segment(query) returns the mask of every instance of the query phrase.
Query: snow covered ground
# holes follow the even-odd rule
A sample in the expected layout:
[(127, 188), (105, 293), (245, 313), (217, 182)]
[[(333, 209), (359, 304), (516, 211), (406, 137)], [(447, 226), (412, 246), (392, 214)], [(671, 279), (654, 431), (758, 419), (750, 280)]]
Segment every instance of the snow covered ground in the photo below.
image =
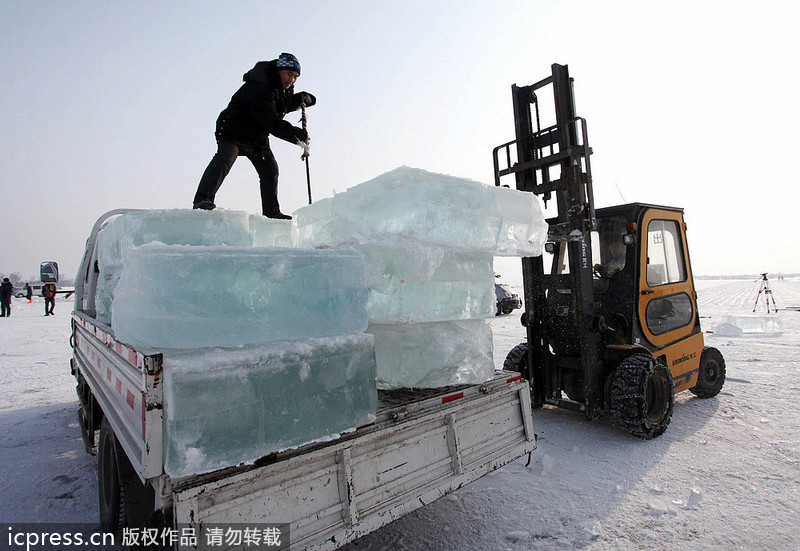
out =
[[(785, 309), (777, 314), (785, 330), (782, 334), (707, 335), (707, 344), (720, 348), (727, 362), (728, 379), (719, 397), (701, 400), (686, 392), (678, 395), (670, 429), (660, 438), (646, 442), (628, 436), (608, 418), (589, 424), (580, 414), (546, 407), (533, 413), (540, 444), (527, 466), (525, 457), (400, 520), (343, 548), (349, 551), (405, 550), (666, 549), (751, 549), (794, 550), (800, 547), (800, 312)], [(44, 304), (14, 299), (12, 317), (0, 321), (0, 522), (97, 522), (96, 460), (84, 453), (76, 421), (77, 402), (69, 369), (69, 317), (71, 302), (58, 298), (54, 317), (44, 317)], [(725, 314), (751, 315), (758, 284), (752, 281), (703, 280), (698, 282), (700, 310), (708, 330)], [(496, 364), (501, 365), (507, 351), (525, 337), (517, 312), (493, 319)], [(800, 279), (770, 280), (778, 307), (800, 306)], [(765, 315), (762, 302), (757, 313)]]

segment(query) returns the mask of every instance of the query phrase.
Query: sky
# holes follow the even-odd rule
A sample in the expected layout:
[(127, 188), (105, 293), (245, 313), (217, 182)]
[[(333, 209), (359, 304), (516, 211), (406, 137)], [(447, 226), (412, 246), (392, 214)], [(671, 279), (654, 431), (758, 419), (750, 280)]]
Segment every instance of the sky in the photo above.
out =
[[(41, 261), (57, 260), (64, 278), (76, 274), (88, 235), (97, 217), (114, 208), (189, 208), (200, 177), (216, 149), (213, 135), (215, 119), (241, 84), (242, 75), (258, 61), (273, 59), (284, 51), (297, 55), (303, 68), (295, 89), (314, 93), (319, 102), (307, 111), (311, 140), (310, 175), (313, 199), (327, 197), (403, 165), (493, 183), (492, 148), (515, 138), (510, 86), (531, 84), (550, 75), (552, 63), (566, 64), (575, 82), (576, 112), (588, 122), (596, 207), (637, 201), (685, 208), (693, 270), (696, 276), (800, 272), (800, 245), (794, 223), (800, 194), (793, 162), (800, 144), (800, 80), (796, 58), (800, 43), (796, 27), (800, 6), (792, 1), (728, 2), (698, 0), (657, 3), (630, 1), (338, 1), (297, 4), (273, 1), (239, 2), (227, 5), (206, 1), (163, 2), (0, 0), (0, 163), (0, 272), (35, 277)], [(271, 139), (280, 170), (279, 199), (288, 214), (307, 204), (306, 174), (299, 147)], [(261, 212), (257, 176), (248, 160), (239, 159), (215, 198), (219, 208)], [(299, 112), (285, 118), (299, 126)]]

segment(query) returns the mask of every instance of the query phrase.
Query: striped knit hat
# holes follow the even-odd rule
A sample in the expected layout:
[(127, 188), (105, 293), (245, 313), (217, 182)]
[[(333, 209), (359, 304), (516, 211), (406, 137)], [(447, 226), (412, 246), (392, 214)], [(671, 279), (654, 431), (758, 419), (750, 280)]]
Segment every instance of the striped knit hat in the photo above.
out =
[(300, 65), (298, 60), (292, 53), (281, 53), (277, 60), (277, 68), (280, 70), (291, 70), (296, 72), (300, 75)]

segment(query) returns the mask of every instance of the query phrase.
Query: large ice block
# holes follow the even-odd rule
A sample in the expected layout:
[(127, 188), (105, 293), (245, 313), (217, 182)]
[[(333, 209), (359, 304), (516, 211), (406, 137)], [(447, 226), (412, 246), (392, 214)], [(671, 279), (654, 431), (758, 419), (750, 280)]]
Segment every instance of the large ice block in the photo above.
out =
[(350, 248), (311, 250), (279, 248), (190, 247), (150, 244), (139, 247), (128, 255), (115, 291), (112, 309), (112, 323), (117, 339), (132, 345), (159, 348), (188, 348), (218, 346), (236, 346), (288, 339), (300, 339), (362, 332), (367, 326), (366, 303), (369, 290), (364, 286), (363, 255)]
[(494, 375), (492, 331), (483, 320), (461, 320), (457, 321), (400, 324), (370, 324), (366, 331), (374, 336), (377, 368), (377, 385), (379, 389), (416, 388), (434, 388), (460, 384), (472, 384), (485, 382)]
[(367, 308), (370, 323), (419, 322), (482, 318), (494, 313), (495, 296), (493, 284), (494, 276), (492, 255), (484, 252), (475, 252), (416, 243), (412, 241), (398, 240), (369, 242), (354, 247), (364, 254), (365, 261), (366, 283), (370, 290)]
[(100, 264), (121, 264), (125, 257), (136, 247), (153, 242), (157, 242), (169, 245), (187, 245), (206, 246), (225, 245), (243, 247), (252, 246), (248, 213), (242, 211), (218, 210), (209, 211), (188, 209), (161, 209), (130, 212), (113, 218), (98, 234), (97, 241), (98, 259)]
[(125, 257), (137, 247), (153, 242), (171, 245), (186, 245), (209, 246), (224, 245), (240, 247), (251, 247), (253, 242), (247, 213), (242, 211), (218, 210), (210, 211), (186, 209), (163, 209), (130, 212), (111, 219), (98, 234), (96, 246), (98, 259), (99, 274), (95, 297), (96, 316), (99, 321), (107, 324), (111, 322), (111, 308), (114, 292)]
[(292, 247), (291, 229), (292, 225), (291, 220), (272, 219), (259, 215), (251, 215), (249, 217), (249, 225), (252, 238), (252, 245), (255, 247)]
[(333, 437), (374, 421), (377, 410), (373, 340), (371, 335), (358, 334), (301, 341), (286, 341), (237, 349), (208, 349), (201, 351), (169, 351), (164, 354), (165, 429), (164, 433), (165, 471), (173, 478), (253, 461), (270, 453)]
[(433, 173), (404, 166), (329, 198), (320, 200), (295, 212), (294, 245), (302, 247), (330, 246), (345, 242), (363, 243), (373, 240), (399, 237), (437, 245), (482, 251), (499, 256), (539, 256), (547, 235), (547, 225), (537, 198), (532, 194), (506, 188), (488, 186), (471, 180)]
[(775, 315), (757, 315), (753, 314), (735, 315), (724, 315), (713, 325), (714, 335), (733, 337), (752, 334), (781, 335), (784, 331), (784, 327), (780, 318)]

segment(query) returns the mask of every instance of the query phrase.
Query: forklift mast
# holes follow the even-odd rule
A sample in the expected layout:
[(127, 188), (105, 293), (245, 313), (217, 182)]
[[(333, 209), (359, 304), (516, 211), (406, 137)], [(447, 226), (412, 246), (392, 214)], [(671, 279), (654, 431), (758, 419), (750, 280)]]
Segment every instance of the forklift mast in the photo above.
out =
[[(600, 319), (596, 317), (593, 302), (593, 275), (591, 231), (596, 229), (588, 138), (585, 119), (576, 116), (572, 82), (566, 65), (553, 64), (551, 76), (533, 85), (512, 87), (516, 140), (494, 148), (495, 183), (499, 186), (501, 176), (515, 174), (517, 190), (532, 192), (541, 196), (546, 204), (555, 195), (557, 216), (548, 220), (549, 228), (547, 250), (553, 253), (553, 265), (547, 273), (544, 268), (544, 256), (522, 259), (525, 312), (523, 320), (527, 330), (529, 378), (532, 382), (534, 406), (549, 403), (581, 411), (592, 420), (602, 413), (604, 380), (600, 355)], [(548, 86), (552, 87), (556, 123), (546, 128), (540, 128), (539, 99), (537, 92)], [(565, 274), (559, 267), (567, 253), (568, 269)], [(561, 396), (563, 389), (570, 389), (567, 400)], [(505, 168), (500, 167), (504, 157)]]

